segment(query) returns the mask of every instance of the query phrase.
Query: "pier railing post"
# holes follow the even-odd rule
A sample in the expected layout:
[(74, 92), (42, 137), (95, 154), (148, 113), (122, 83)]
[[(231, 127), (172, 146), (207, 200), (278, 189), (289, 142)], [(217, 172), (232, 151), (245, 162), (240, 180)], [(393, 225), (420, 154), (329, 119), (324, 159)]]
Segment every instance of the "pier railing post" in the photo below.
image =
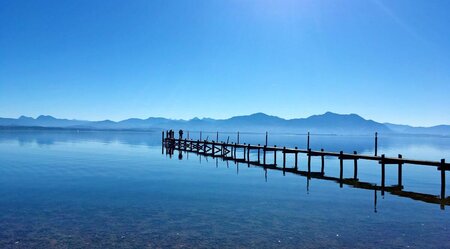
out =
[[(295, 155), (295, 168), (297, 171), (298, 167), (298, 153), (296, 150)], [(295, 147), (295, 150), (299, 149), (297, 148), (299, 147)]]
[(283, 147), (282, 154), (283, 152), (283, 168), (287, 167), (286, 166), (286, 151), (285, 153), (286, 147)]

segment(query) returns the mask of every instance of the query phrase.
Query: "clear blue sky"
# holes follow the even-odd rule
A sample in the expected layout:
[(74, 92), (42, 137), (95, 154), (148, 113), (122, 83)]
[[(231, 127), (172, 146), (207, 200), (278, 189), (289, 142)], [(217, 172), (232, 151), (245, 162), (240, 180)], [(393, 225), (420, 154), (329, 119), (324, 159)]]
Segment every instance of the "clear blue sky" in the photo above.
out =
[(328, 111), (343, 113), (356, 113), (373, 120), (418, 125), (450, 124), (450, 1), (375, 0), (333, 1), (282, 1), (278, 0), (194, 1), (103, 0), (49, 1), (0, 0), (0, 117), (34, 116), (48, 114), (58, 117), (97, 120), (157, 116), (176, 118), (208, 117), (221, 118), (257, 112), (263, 112), (287, 118), (303, 117)]

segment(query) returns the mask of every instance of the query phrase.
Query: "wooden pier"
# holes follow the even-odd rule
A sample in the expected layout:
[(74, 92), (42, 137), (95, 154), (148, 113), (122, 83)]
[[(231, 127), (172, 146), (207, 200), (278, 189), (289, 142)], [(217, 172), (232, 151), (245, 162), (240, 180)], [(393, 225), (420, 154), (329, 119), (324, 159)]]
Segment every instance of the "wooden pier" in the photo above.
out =
[[(442, 209), (446, 206), (450, 205), (450, 197), (447, 197), (445, 191), (446, 182), (445, 171), (450, 170), (450, 163), (446, 163), (444, 158), (439, 161), (416, 160), (404, 158), (399, 153), (398, 157), (387, 157), (383, 154), (380, 156), (377, 155), (377, 145), (375, 148), (375, 155), (368, 155), (358, 154), (355, 150), (353, 153), (335, 152), (324, 151), (324, 149), (318, 150), (312, 150), (309, 146), (309, 132), (308, 136), (307, 149), (292, 148), (272, 146), (267, 146), (267, 132), (266, 134), (266, 145), (254, 145), (243, 143), (239, 143), (239, 134), (238, 137), (238, 142), (218, 141), (218, 132), (216, 136), (216, 141), (204, 140), (182, 139), (168, 135), (163, 132), (162, 136), (163, 150), (165, 147), (169, 154), (176, 150), (190, 152), (209, 157), (233, 161), (237, 163), (246, 163), (249, 165), (264, 167), (266, 169), (279, 170), (305, 176), (309, 179), (313, 178), (334, 181), (339, 183), (340, 187), (344, 185), (349, 185), (353, 187), (366, 189), (379, 190), (383, 196), (386, 191), (394, 195), (440, 204)], [(441, 191), (440, 196), (436, 196), (427, 194), (403, 191), (403, 166), (406, 164), (433, 167), (440, 171)], [(358, 160), (363, 160), (376, 161), (380, 165), (381, 175), (381, 180), (380, 185), (358, 181)], [(339, 159), (339, 166), (340, 170), (339, 178), (325, 176), (325, 157), (334, 157)], [(397, 184), (392, 186), (386, 186), (385, 182), (386, 176), (386, 165), (397, 165)], [(353, 162), (353, 178), (343, 178), (344, 161), (348, 161)], [(320, 157), (321, 165), (320, 172), (311, 172), (311, 157)], [(307, 155), (307, 170), (303, 171), (299, 170), (299, 162), (298, 158), (301, 153)], [(294, 155), (294, 165), (287, 166), (287, 155)], [(280, 152), (282, 156), (280, 166), (278, 166), (277, 156)], [(268, 154), (272, 154), (272, 162), (267, 160)], [(251, 158), (251, 152), (255, 152), (256, 158)], [(376, 133), (375, 142), (375, 146), (378, 142), (378, 137)]]

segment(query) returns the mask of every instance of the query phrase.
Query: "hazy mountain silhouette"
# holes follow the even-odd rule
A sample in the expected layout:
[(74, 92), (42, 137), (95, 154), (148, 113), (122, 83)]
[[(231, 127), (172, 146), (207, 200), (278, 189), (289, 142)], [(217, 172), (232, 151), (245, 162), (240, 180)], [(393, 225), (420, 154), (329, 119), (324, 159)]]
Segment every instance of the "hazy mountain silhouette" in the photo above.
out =
[(399, 133), (412, 134), (433, 135), (450, 135), (450, 125), (440, 125), (429, 127), (415, 127), (407, 125), (400, 125), (388, 123), (384, 123), (388, 128), (394, 132)]
[(22, 116), (17, 119), (9, 118), (0, 118), (0, 126), (30, 126), (53, 127), (68, 127), (77, 125), (81, 125), (86, 124), (91, 122), (89, 121), (76, 120), (62, 119), (58, 119), (51, 116), (45, 115), (41, 115), (35, 119), (30, 117)]
[(146, 119), (132, 118), (117, 122), (109, 120), (99, 121), (86, 121), (80, 120), (58, 119), (51, 116), (46, 116), (42, 115), (36, 118), (22, 116), (17, 119), (11, 118), (0, 118), (0, 126), (7, 127), (45, 127), (60, 128), (83, 129), (130, 129), (135, 130), (172, 129), (181, 129), (211, 131), (230, 131), (262, 132), (266, 131), (275, 132), (304, 133), (309, 131), (315, 133), (340, 134), (369, 134), (374, 132), (387, 133), (417, 134), (438, 135), (450, 135), (450, 125), (442, 125), (430, 127), (414, 127), (406, 125), (399, 125), (387, 123), (379, 123), (372, 120), (367, 120), (356, 114), (340, 114), (329, 112), (319, 115), (314, 115), (306, 118), (286, 119), (261, 113), (232, 117), (228, 119), (194, 118), (190, 120), (177, 120), (158, 117), (151, 117)]

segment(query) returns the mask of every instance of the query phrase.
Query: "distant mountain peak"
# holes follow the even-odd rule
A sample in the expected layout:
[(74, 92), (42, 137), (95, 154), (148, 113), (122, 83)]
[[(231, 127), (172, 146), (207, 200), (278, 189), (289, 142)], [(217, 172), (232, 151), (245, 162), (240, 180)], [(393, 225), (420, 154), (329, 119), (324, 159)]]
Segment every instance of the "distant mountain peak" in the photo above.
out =
[(363, 119), (360, 115), (352, 113), (348, 114), (341, 114), (328, 111), (321, 115), (314, 115), (310, 117), (351, 117), (356, 118)]
[(262, 112), (258, 112), (256, 113), (251, 114), (248, 116), (271, 116), (267, 114)]
[(19, 117), (19, 120), (33, 120), (33, 118), (31, 117), (25, 116), (23, 115)]
[(52, 116), (48, 115), (41, 115), (37, 117), (37, 120), (56, 120), (56, 118)]

